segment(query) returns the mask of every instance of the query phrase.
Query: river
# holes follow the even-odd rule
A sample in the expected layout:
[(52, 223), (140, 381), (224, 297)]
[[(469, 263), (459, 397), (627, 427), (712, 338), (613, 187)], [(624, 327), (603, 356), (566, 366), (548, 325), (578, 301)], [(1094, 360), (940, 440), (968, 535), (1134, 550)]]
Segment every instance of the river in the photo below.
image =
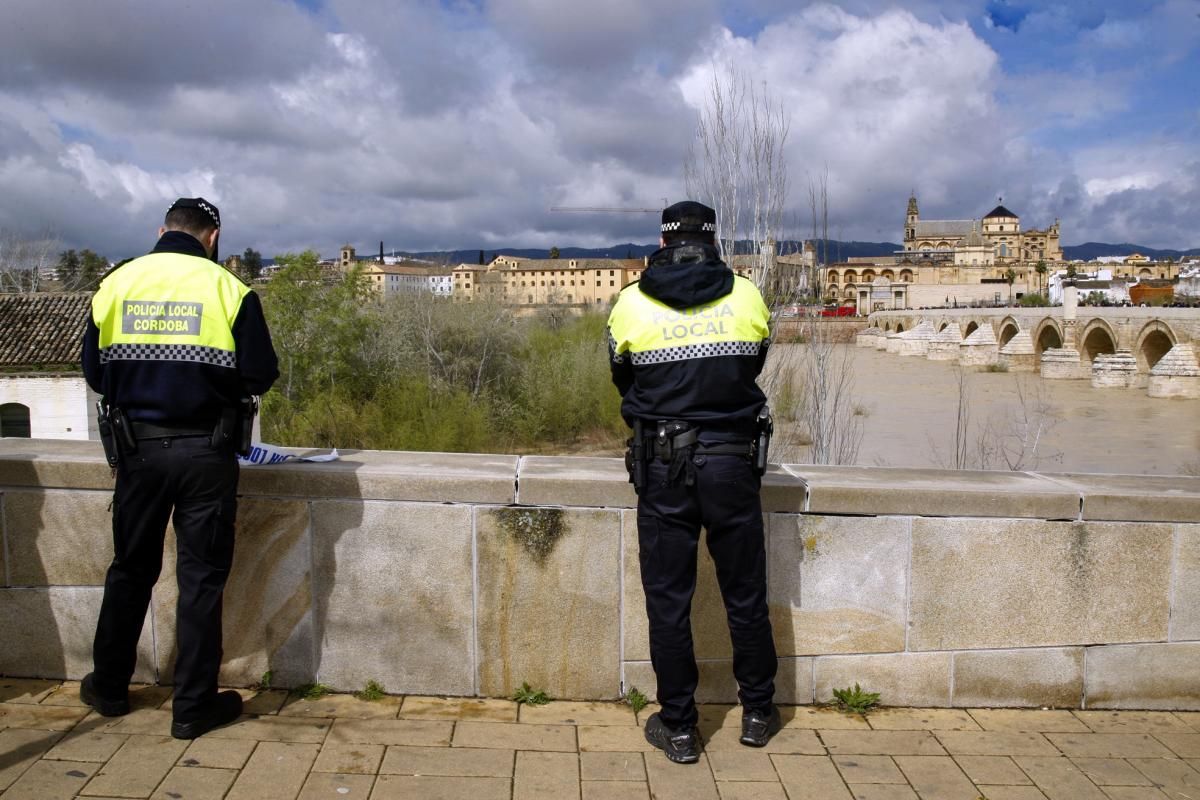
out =
[[(967, 412), (967, 466), (1007, 470), (1014, 462), (1022, 469), (1058, 472), (1200, 475), (1200, 400), (1149, 399), (1145, 389), (1093, 389), (1088, 381), (1045, 381), (1033, 373), (967, 372), (964, 408)], [(959, 407), (959, 369), (951, 363), (895, 355), (851, 345), (835, 345), (848, 359), (852, 380), (846, 418), (862, 423), (863, 437), (854, 463), (867, 466), (910, 467), (952, 467)], [(800, 426), (781, 420), (780, 448), (772, 452), (771, 461), (807, 462), (809, 447), (794, 443)], [(772, 349), (772, 360), (797, 370), (806, 345), (778, 345)]]

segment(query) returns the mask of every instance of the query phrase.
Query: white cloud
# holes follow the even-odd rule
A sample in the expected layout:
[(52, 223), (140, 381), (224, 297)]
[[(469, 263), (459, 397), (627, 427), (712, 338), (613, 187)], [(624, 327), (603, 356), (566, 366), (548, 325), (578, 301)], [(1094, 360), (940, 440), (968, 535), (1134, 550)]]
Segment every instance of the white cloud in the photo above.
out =
[(121, 202), (129, 213), (135, 214), (148, 206), (162, 206), (181, 196), (203, 196), (218, 203), (223, 200), (214, 183), (215, 174), (208, 170), (192, 170), (182, 173), (152, 173), (133, 164), (109, 162), (97, 155), (91, 146), (84, 144), (73, 144), (68, 146), (59, 161), (62, 166), (77, 171), (80, 175), (87, 189), (100, 199)]

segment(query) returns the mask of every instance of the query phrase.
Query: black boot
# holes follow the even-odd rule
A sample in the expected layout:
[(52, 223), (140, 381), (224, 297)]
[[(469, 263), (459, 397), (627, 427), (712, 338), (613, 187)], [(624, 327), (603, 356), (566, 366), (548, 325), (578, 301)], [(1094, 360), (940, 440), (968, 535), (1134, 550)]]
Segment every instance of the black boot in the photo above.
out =
[(199, 719), (187, 722), (176, 721), (172, 723), (171, 736), (177, 739), (194, 739), (215, 728), (229, 723), (235, 720), (241, 715), (243, 704), (240, 694), (236, 691), (228, 690), (219, 693), (212, 704), (208, 707)]
[(95, 680), (94, 673), (90, 673), (82, 679), (80, 686), (80, 698), (82, 702), (91, 707), (104, 717), (114, 717), (126, 715), (130, 712), (130, 704), (127, 696), (121, 699), (102, 698), (95, 687)]

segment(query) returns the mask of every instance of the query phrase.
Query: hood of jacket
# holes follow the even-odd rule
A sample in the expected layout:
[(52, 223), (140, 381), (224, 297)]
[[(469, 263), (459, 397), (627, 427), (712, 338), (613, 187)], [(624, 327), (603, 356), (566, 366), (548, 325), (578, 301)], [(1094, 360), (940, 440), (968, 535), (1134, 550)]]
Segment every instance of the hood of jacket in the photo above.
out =
[(643, 293), (675, 309), (685, 309), (706, 304), (731, 293), (734, 283), (734, 274), (721, 259), (719, 251), (709, 244), (684, 242), (659, 249), (649, 257), (649, 267), (642, 274), (639, 285)]

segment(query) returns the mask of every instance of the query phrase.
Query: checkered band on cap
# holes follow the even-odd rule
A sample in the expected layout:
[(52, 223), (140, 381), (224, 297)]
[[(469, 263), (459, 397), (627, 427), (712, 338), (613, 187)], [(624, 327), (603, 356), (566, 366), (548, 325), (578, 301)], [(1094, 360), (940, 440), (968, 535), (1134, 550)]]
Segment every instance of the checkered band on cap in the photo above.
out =
[[(672, 222), (662, 223), (661, 228), (662, 232), (672, 232), (682, 229), (683, 223), (679, 221)], [(700, 229), (703, 232), (716, 232), (716, 223), (703, 223)]]
[(193, 208), (198, 208), (206, 212), (213, 221), (214, 225), (219, 229), (221, 226), (219, 211), (215, 205), (201, 197), (199, 198), (178, 198), (171, 206), (168, 213), (178, 207)]
[(169, 344), (114, 344), (99, 351), (101, 364), (113, 361), (175, 361), (207, 364), (219, 367), (232, 369), (236, 368), (236, 353), (222, 349), (195, 345)]
[(646, 365), (694, 359), (727, 356), (744, 356), (757, 357), (760, 350), (760, 342), (728, 341), (695, 344), (631, 353), (631, 360), (634, 365)]

